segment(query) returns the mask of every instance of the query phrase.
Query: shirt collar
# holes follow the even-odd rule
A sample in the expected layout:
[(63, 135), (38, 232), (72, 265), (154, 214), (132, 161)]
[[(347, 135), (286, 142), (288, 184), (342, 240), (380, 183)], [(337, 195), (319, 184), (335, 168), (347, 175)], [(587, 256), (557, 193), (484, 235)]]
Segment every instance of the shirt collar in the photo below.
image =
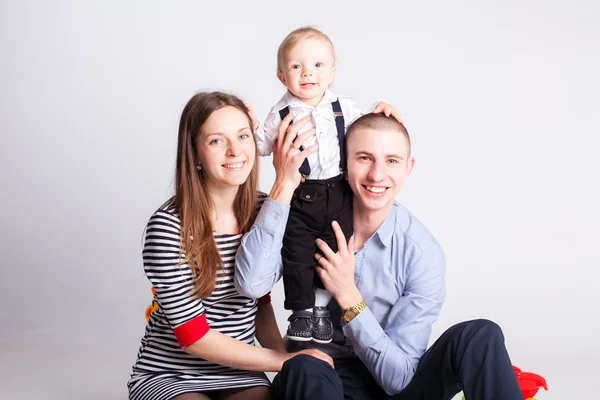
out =
[(377, 230), (376, 233), (377, 236), (381, 242), (385, 247), (389, 247), (391, 243), (395, 229), (396, 225), (396, 205), (394, 204), (390, 212), (390, 213), (384, 221)]
[(337, 96), (332, 92), (328, 89), (327, 89), (320, 103), (318, 104), (329, 104), (337, 100)]
[[(288, 90), (287, 90), (284, 96), (283, 101), (287, 106), (299, 108), (314, 108), (309, 105), (302, 102)], [(324, 104), (329, 104), (336, 100), (337, 96), (328, 89), (327, 89), (323, 97), (317, 106)]]

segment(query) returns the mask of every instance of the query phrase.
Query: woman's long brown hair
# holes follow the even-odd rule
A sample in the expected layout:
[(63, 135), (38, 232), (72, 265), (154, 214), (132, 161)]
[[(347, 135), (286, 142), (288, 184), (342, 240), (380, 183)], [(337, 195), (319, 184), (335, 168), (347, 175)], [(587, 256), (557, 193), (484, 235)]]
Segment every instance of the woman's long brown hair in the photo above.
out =
[[(196, 141), (203, 125), (213, 112), (224, 107), (235, 107), (247, 116), (250, 129), (254, 126), (242, 100), (230, 94), (219, 92), (200, 92), (192, 97), (183, 110), (179, 127), (175, 184), (175, 195), (172, 200), (181, 222), (180, 245), (180, 263), (189, 265), (194, 281), (194, 294), (200, 298), (207, 298), (215, 288), (218, 270), (224, 267), (213, 236), (213, 226), (211, 222), (211, 212), (215, 207), (206, 186), (202, 170), (197, 170)], [(256, 215), (256, 206), (258, 183), (258, 151), (255, 144), (255, 162), (247, 179), (239, 188), (232, 207), (242, 234), (250, 229)]]

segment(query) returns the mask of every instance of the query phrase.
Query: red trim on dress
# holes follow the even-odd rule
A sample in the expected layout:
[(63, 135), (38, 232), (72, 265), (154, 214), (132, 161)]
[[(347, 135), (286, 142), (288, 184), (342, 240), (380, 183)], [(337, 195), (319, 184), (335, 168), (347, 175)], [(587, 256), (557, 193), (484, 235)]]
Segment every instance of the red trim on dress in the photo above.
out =
[(208, 332), (210, 328), (207, 322), (205, 314), (202, 314), (174, 329), (172, 329), (179, 343), (182, 348), (186, 347), (194, 343), (200, 339)]
[(258, 305), (262, 305), (271, 303), (271, 295), (269, 291), (268, 293), (263, 296), (262, 297), (258, 299)]

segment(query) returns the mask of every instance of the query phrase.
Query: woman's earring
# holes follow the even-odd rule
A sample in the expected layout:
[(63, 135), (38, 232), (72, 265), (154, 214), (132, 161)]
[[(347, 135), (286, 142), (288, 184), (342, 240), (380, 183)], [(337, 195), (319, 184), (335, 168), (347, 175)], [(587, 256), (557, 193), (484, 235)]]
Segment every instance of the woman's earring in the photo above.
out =
[(196, 167), (199, 172), (202, 168), (200, 164), (199, 163)]

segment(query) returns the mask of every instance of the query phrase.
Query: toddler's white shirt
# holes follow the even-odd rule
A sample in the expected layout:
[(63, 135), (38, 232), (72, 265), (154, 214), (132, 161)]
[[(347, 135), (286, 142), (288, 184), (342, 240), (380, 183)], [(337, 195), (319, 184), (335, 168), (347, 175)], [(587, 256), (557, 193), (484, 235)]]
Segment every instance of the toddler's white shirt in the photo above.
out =
[(358, 117), (373, 110), (375, 105), (364, 111), (359, 108), (354, 100), (347, 96), (337, 95), (327, 90), (322, 100), (314, 107), (304, 103), (288, 91), (272, 108), (263, 124), (256, 133), (260, 156), (269, 156), (272, 152), (274, 142), (277, 138), (278, 131), (281, 121), (279, 111), (287, 106), (290, 112), (294, 114), (294, 122), (308, 115), (312, 116), (311, 120), (300, 132), (304, 132), (312, 128), (316, 128), (316, 136), (306, 141), (303, 146), (307, 147), (317, 142), (320, 149), (307, 157), (311, 168), (311, 174), (306, 178), (322, 180), (331, 178), (340, 174), (340, 154), (335, 119), (331, 103), (339, 99), (344, 119), (345, 129)]

